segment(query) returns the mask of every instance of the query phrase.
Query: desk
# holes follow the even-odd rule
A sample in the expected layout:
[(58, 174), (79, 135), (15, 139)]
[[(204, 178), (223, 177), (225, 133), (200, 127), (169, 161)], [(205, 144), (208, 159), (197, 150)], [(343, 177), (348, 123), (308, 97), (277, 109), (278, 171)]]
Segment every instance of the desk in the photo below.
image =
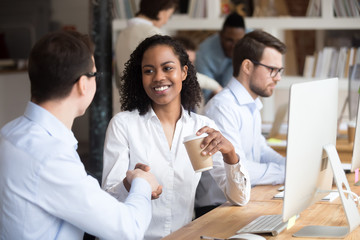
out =
[[(245, 207), (233, 206), (228, 203), (226, 203), (204, 215), (166, 237), (162, 240), (195, 240), (200, 239), (200, 235), (204, 235), (213, 237), (226, 238), (234, 235), (237, 230), (249, 223), (256, 218), (262, 215), (275, 214), (282, 214), (283, 200), (273, 200), (272, 197), (276, 193), (279, 185), (275, 186), (267, 185), (269, 186), (257, 186), (252, 188), (250, 201)], [(293, 238), (291, 235), (299, 230), (304, 226), (311, 225), (346, 226), (347, 222), (343, 208), (340, 207), (341, 201), (338, 197), (333, 203), (322, 202), (316, 203), (302, 212), (300, 217), (291, 229), (285, 230), (275, 237), (268, 235), (261, 235), (268, 239), (275, 239), (279, 240), (292, 239), (305, 239), (309, 240), (311, 238)], [(360, 194), (360, 186), (354, 186), (354, 174), (346, 174), (351, 188), (355, 193)], [(360, 226), (345, 238), (347, 240), (354, 239), (359, 239), (360, 233)]]
[[(353, 143), (349, 143), (347, 138), (339, 138), (338, 140), (337, 138), (336, 146), (337, 152), (338, 150), (339, 157), (342, 163), (351, 163), (353, 147)], [(286, 146), (280, 146), (274, 145), (276, 146), (271, 146), (272, 148), (283, 156), (286, 156)]]

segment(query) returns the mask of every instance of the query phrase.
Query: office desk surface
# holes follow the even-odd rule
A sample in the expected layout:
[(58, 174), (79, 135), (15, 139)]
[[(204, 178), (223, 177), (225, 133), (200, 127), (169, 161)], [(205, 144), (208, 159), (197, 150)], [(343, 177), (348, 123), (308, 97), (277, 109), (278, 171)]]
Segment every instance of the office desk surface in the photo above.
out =
[[(277, 189), (280, 185), (275, 186), (257, 186), (252, 189), (250, 202), (245, 207), (233, 206), (228, 203), (226, 203), (197, 219), (163, 239), (166, 240), (188, 240), (193, 240), (200, 239), (200, 235), (222, 238), (226, 238), (235, 234), (237, 230), (249, 223), (253, 220), (262, 215), (275, 214), (282, 214), (283, 201), (272, 199), (273, 195), (277, 193)], [(295, 238), (291, 235), (299, 230), (304, 226), (313, 225), (340, 226), (346, 226), (347, 222), (345, 214), (341, 204), (340, 197), (332, 202), (320, 202), (315, 204), (303, 211), (293, 227), (288, 230), (285, 230), (275, 237), (268, 235), (261, 235), (268, 239), (311, 239), (309, 238)], [(355, 193), (360, 194), (360, 186), (354, 186), (354, 174), (347, 174), (350, 187)], [(344, 239), (360, 239), (360, 226)]]

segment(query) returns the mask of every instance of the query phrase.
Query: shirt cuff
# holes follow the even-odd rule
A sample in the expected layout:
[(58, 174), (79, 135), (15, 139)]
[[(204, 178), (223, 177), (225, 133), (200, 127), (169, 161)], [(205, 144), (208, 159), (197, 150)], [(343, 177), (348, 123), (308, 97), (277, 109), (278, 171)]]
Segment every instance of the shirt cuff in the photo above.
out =
[[(243, 182), (244, 177), (247, 180), (245, 181), (249, 181), (249, 176), (248, 172), (246, 168), (243, 164), (242, 165), (240, 159), (239, 162), (235, 164), (229, 164), (225, 162), (224, 161), (224, 166), (227, 177), (228, 176), (236, 182), (238, 183)], [(240, 168), (240, 172), (239, 170)]]
[[(235, 164), (228, 164), (224, 162), (224, 167), (226, 174), (227, 179), (226, 184), (226, 192), (225, 196), (232, 204), (239, 205), (245, 205), (249, 201), (250, 197), (250, 193), (251, 187), (250, 182), (250, 178), (247, 170), (243, 164), (241, 164), (241, 160), (239, 158), (239, 162)], [(241, 192), (241, 194), (238, 193)]]
[(249, 175), (247, 170), (244, 164), (243, 165), (240, 156), (237, 154), (236, 154), (239, 161), (235, 164), (229, 164), (224, 161), (224, 166), (227, 176), (230, 176), (227, 174), (234, 174), (234, 172), (239, 172), (239, 168), (240, 170), (240, 172), (246, 177), (244, 178), (249, 178)]
[[(130, 191), (129, 194), (141, 194), (145, 196), (149, 199), (151, 199), (151, 194), (152, 192), (150, 184), (144, 179), (139, 177), (133, 179), (131, 185)], [(125, 188), (122, 183), (123, 188)]]

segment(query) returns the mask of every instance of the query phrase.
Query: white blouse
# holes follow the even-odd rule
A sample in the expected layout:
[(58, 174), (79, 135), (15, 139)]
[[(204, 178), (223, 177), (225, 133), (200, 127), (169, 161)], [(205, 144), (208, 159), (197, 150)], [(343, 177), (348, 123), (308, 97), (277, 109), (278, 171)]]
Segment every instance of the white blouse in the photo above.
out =
[[(150, 166), (152, 172), (163, 187), (163, 191), (159, 198), (152, 201), (152, 219), (149, 227), (145, 235), (145, 239), (159, 239), (182, 227), (192, 220), (194, 205), (195, 193), (202, 173), (195, 173), (192, 166), (183, 143), (183, 137), (196, 133), (201, 127), (206, 126), (218, 129), (213, 121), (206, 117), (193, 113), (189, 114), (183, 108), (181, 117), (177, 122), (172, 144), (170, 149), (161, 124), (152, 108), (147, 114), (140, 116), (137, 110), (122, 112), (115, 115), (110, 122), (107, 131), (104, 149), (104, 159), (102, 187), (120, 201), (124, 201), (128, 194), (122, 182), (128, 169), (134, 169), (135, 165), (140, 162)], [(213, 155), (214, 167), (210, 172), (227, 197), (233, 204), (240, 205), (246, 204), (250, 197), (250, 184), (248, 174), (241, 162), (233, 165), (229, 165), (223, 162), (222, 154), (218, 152)]]

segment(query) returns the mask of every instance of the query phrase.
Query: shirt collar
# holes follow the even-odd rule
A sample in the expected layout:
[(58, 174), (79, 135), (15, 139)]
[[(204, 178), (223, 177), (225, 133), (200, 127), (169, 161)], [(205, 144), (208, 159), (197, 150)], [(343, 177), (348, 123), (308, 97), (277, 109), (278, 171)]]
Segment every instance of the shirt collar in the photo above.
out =
[(249, 93), (245, 88), (236, 78), (232, 77), (227, 87), (228, 88), (230, 89), (234, 96), (237, 100), (240, 105), (255, 105), (255, 107), (259, 110), (261, 110), (263, 106), (262, 102), (260, 100), (258, 96), (255, 100), (254, 100)]
[(182, 114), (180, 119), (183, 119), (185, 123), (189, 121), (191, 118), (191, 111), (189, 115), (189, 111), (184, 109), (182, 105), (181, 111), (182, 109)]
[(78, 142), (75, 137), (72, 131), (67, 128), (62, 122), (49, 112), (45, 109), (38, 105), (32, 102), (28, 102), (24, 115), (25, 117), (39, 125), (48, 132), (48, 134), (56, 138), (61, 140), (63, 142), (71, 144), (76, 150)]
[(147, 112), (144, 116), (145, 120), (148, 121), (155, 118), (156, 120), (157, 118), (157, 116), (151, 106), (149, 107), (149, 111), (147, 111)]
[(132, 18), (128, 20), (127, 25), (130, 26), (136, 25), (139, 24), (153, 25), (154, 24), (150, 21), (146, 19), (138, 17), (134, 17), (136, 18)]
[[(151, 106), (149, 110), (144, 116), (145, 120), (148, 121), (152, 119), (158, 119), (157, 115), (156, 114), (152, 108)], [(181, 112), (182, 110), (181, 116), (179, 120), (181, 120), (182, 119), (185, 123), (192, 117), (187, 113), (189, 112), (182, 107), (184, 106), (181, 106)]]

